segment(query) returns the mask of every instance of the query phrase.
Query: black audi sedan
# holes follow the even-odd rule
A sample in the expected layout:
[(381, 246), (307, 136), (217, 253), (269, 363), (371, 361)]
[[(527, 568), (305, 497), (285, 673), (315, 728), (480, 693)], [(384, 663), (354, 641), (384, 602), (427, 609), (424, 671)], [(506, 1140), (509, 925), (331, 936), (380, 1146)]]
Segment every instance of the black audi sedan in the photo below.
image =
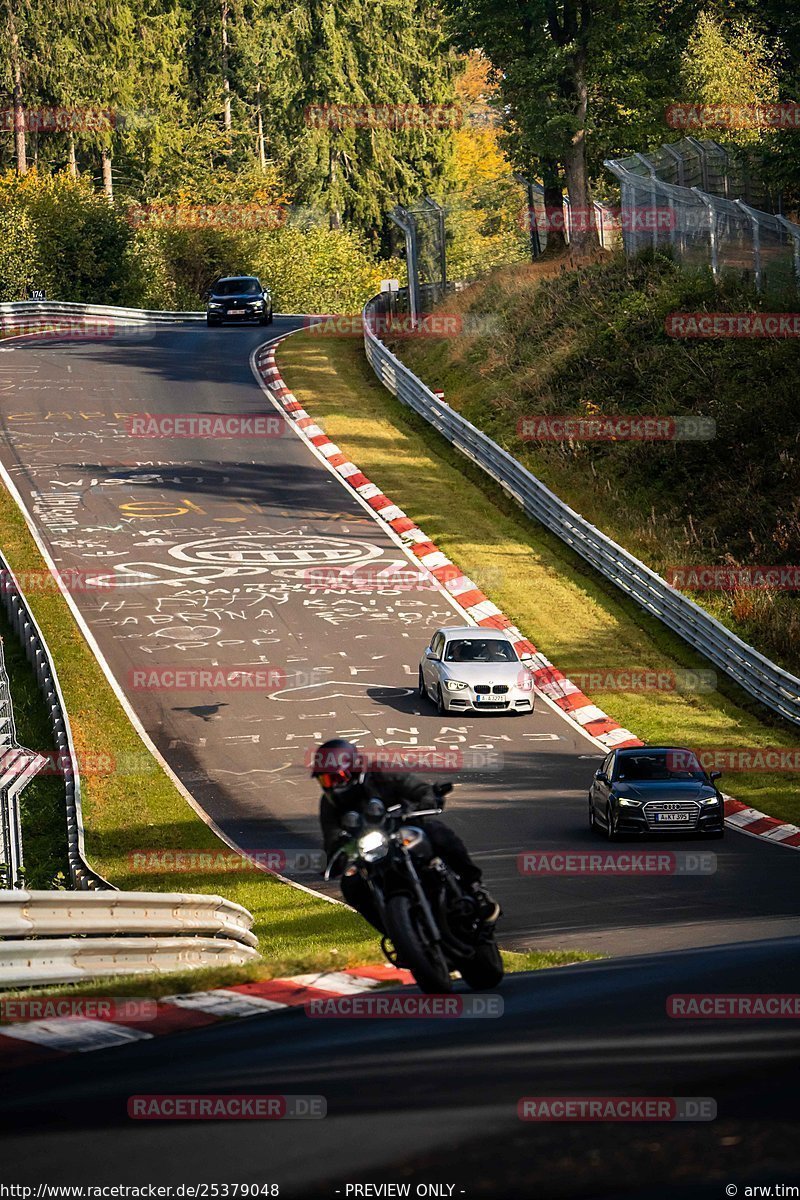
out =
[(672, 834), (688, 832), (719, 838), (724, 836), (724, 800), (715, 783), (721, 774), (718, 770), (707, 774), (693, 751), (681, 748), (644, 746), (614, 750), (608, 754), (594, 777), (589, 794), (589, 821), (591, 829), (613, 841), (625, 834)]
[(271, 324), (273, 317), (273, 308), (271, 294), (268, 288), (263, 287), (258, 278), (250, 276), (229, 276), (218, 279), (206, 293), (206, 305), (207, 325), (212, 326), (220, 325), (225, 321), (256, 322), (261, 325)]

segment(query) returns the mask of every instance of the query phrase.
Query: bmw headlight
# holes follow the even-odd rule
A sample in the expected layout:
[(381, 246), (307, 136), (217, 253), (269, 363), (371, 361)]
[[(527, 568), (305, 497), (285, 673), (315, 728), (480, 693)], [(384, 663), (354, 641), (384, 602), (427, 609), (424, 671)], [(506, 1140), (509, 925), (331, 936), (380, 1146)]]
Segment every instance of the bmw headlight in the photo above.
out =
[(218, 309), (222, 307), (221, 302), (211, 301), (207, 304), (209, 309)]
[(463, 682), (452, 680), (446, 680), (445, 683), (446, 688), (450, 691), (458, 691), (466, 689), (468, 685)]
[(258, 300), (256, 301), (249, 301), (248, 304), (249, 306), (254, 308), (263, 307), (263, 300)]
[(376, 862), (387, 855), (389, 846), (389, 838), (381, 830), (374, 830), (365, 834), (358, 839), (357, 844), (359, 855), (367, 862)]

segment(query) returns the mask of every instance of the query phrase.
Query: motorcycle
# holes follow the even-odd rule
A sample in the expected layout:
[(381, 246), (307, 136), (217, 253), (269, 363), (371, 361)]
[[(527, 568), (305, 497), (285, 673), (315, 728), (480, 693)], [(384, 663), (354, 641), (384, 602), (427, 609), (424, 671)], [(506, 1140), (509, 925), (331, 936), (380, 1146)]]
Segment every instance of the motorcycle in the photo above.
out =
[(371, 892), (384, 934), (380, 947), (391, 965), (408, 967), (423, 992), (440, 994), (452, 991), (451, 973), (457, 970), (468, 986), (479, 991), (494, 988), (502, 981), (504, 970), (493, 927), (483, 926), (475, 897), (441, 858), (435, 855), (423, 825), (413, 823), (423, 817), (439, 815), (443, 810), (445, 796), (453, 789), (449, 783), (434, 786), (440, 807), (410, 813), (401, 803), (387, 807), (380, 798), (369, 799), (362, 812), (345, 812), (341, 822), (350, 838), (331, 858), (324, 875), (328, 881), (334, 874), (361, 875)]

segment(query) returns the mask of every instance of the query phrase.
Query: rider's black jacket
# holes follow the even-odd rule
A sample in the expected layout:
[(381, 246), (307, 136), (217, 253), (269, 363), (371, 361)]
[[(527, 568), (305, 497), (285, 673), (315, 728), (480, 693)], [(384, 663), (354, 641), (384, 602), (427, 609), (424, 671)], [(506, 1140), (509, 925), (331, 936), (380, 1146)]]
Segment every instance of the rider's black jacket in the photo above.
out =
[[(441, 807), (441, 803), (428, 782), (414, 775), (383, 772), (367, 772), (361, 782), (356, 782), (350, 787), (332, 797), (322, 794), (320, 806), (320, 819), (325, 850), (329, 860), (342, 841), (348, 840), (351, 836), (342, 829), (341, 818), (347, 811), (362, 811), (365, 804), (372, 798), (382, 799), (387, 808), (401, 802), (408, 812)], [(472, 861), (464, 843), (454, 831), (441, 821), (424, 817), (423, 822), (433, 849), (455, 870), (466, 884), (475, 884), (481, 881), (481, 869)]]
[(382, 772), (366, 772), (361, 782), (356, 781), (348, 788), (333, 796), (322, 795), (320, 803), (320, 820), (326, 854), (330, 857), (343, 836), (341, 818), (348, 811), (362, 811), (367, 802), (373, 798), (381, 799), (387, 807), (401, 802), (408, 811), (436, 808), (440, 804), (429, 783), (421, 778), (406, 774)]

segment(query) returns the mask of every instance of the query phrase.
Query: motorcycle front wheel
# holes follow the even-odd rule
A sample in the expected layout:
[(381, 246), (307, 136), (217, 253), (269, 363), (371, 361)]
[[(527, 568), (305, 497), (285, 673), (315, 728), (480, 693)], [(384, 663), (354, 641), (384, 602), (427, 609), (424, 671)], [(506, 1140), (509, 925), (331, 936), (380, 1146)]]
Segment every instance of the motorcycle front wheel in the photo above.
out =
[(463, 980), (472, 990), (487, 990), (497, 987), (503, 979), (504, 973), (504, 968), (500, 951), (493, 939), (479, 945), (474, 956), (466, 960), (459, 960), (458, 968)]
[(400, 959), (411, 971), (418, 985), (423, 992), (435, 994), (449, 993), (453, 987), (448, 965), (439, 947), (427, 944), (419, 929), (414, 904), (410, 896), (401, 894), (390, 897), (387, 906), (387, 920), (390, 936)]

